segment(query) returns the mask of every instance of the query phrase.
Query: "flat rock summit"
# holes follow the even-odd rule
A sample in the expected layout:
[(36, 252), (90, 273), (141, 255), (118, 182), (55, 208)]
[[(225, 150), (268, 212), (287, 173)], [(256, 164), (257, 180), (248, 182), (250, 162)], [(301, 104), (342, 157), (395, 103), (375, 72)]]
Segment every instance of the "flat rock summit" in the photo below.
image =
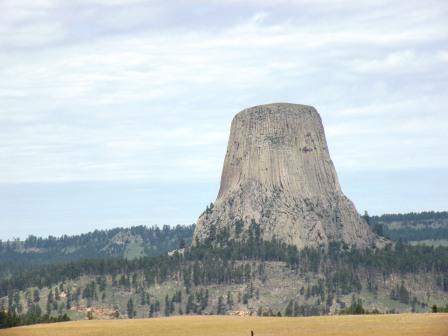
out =
[(222, 173), (220, 189), (213, 207), (208, 208), (198, 219), (193, 239), (194, 244), (213, 240), (217, 232), (227, 232), (230, 239), (238, 240), (247, 237), (251, 225), (257, 224), (262, 239), (267, 240), (277, 239), (299, 247), (327, 245), (330, 241), (342, 241), (360, 247), (376, 244), (377, 237), (358, 213), (354, 205), (342, 192), (334, 166), (330, 156), (321, 119), (316, 109), (310, 106), (285, 103), (276, 103), (248, 108), (238, 113), (232, 121), (230, 136)]

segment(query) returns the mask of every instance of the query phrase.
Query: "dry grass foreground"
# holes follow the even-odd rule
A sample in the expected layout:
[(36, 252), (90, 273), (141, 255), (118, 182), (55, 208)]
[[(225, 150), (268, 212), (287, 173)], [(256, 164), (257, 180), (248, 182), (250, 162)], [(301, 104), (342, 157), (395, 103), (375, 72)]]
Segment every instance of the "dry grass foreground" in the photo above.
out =
[(260, 336), (273, 335), (277, 336), (296, 335), (310, 335), (314, 336), (337, 335), (370, 335), (379, 335), (384, 336), (393, 335), (420, 336), (429, 335), (433, 336), (448, 335), (448, 314), (401, 314), (397, 315), (336, 316), (284, 318), (219, 316), (197, 316), (126, 320), (105, 320), (79, 321), (51, 324), (45, 324), (0, 330), (0, 336), (6, 335), (11, 336), (21, 335), (28, 336), (110, 336), (152, 335), (174, 336), (250, 336), (250, 331), (254, 330), (254, 336)]

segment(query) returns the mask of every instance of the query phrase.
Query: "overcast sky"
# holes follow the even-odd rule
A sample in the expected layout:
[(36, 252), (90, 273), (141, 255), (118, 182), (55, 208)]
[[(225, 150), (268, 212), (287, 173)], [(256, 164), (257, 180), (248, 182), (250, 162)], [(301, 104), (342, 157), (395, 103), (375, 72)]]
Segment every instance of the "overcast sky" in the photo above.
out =
[(25, 237), (29, 234), (41, 235), (85, 232), (89, 230), (141, 224), (190, 224), (216, 196), (232, 116), (240, 110), (250, 106), (279, 101), (314, 105), (322, 116), (332, 157), (345, 192), (355, 203), (360, 212), (380, 213), (448, 209), (448, 5), (446, 1), (265, 0), (243, 1), (0, 0), (0, 238)]

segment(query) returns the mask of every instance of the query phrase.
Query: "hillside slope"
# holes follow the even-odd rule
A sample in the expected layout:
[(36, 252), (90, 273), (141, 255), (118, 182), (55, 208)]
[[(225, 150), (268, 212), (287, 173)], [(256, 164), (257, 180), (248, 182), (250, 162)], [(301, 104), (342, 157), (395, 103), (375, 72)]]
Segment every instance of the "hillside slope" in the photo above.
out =
[[(132, 259), (144, 256), (154, 256), (163, 254), (171, 250), (178, 248), (182, 241), (188, 246), (192, 241), (195, 225), (173, 227), (165, 226), (161, 228), (140, 226), (128, 228), (116, 228), (109, 230), (98, 230), (80, 235), (42, 238), (43, 237), (30, 236), (25, 240), (0, 241), (0, 274), (12, 267), (16, 269), (23, 269), (31, 266), (80, 260), (86, 258), (95, 258), (116, 257)], [(448, 242), (448, 212), (421, 212), (423, 213), (389, 214), (368, 217), (369, 224), (375, 231), (381, 230), (389, 239), (428, 243), (436, 246), (438, 242)]]
[(27, 315), (31, 319), (48, 314), (55, 316), (67, 313), (71, 319), (155, 317), (188, 314), (204, 314), (275, 315), (298, 316), (336, 314), (342, 311), (351, 312), (373, 311), (388, 312), (427, 312), (432, 310), (432, 306), (445, 307), (448, 302), (448, 248), (416, 247), (399, 244), (380, 250), (364, 250), (348, 249), (344, 244), (331, 244), (329, 250), (309, 249), (298, 251), (293, 247), (273, 242), (251, 241), (246, 244), (237, 243), (225, 248), (199, 247), (185, 250), (183, 254), (168, 256), (140, 258), (132, 261), (123, 259), (89, 260), (63, 265), (48, 266), (28, 272), (22, 272), (0, 282), (0, 306), (5, 310)]
[(434, 245), (443, 244), (443, 242), (448, 242), (448, 212), (437, 212), (431, 211), (429, 212), (398, 214), (386, 214), (379, 216), (366, 217), (373, 230), (378, 231), (393, 240), (400, 240), (418, 243), (424, 243)]
[(190, 245), (195, 225), (183, 226), (178, 225), (174, 227), (164, 226), (162, 228), (139, 226), (127, 228), (117, 228), (109, 230), (98, 230), (80, 235), (44, 238), (32, 236), (23, 241), (16, 240), (12, 241), (0, 242), (0, 269), (10, 267), (23, 267), (72, 261), (88, 258), (94, 258), (117, 257), (131, 259), (147, 256), (157, 256), (179, 247), (179, 244)]

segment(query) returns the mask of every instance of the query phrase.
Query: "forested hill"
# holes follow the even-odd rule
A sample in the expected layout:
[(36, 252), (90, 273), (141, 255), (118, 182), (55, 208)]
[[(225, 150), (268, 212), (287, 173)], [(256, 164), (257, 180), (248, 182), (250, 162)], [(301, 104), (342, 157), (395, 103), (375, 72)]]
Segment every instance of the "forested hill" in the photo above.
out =
[[(22, 242), (2, 243), (0, 258), (0, 312), (3, 312), (4, 327), (55, 320), (95, 318), (135, 318), (191, 314), (285, 315), (289, 316), (376, 312), (422, 312), (435, 311), (448, 303), (448, 247), (416, 246), (400, 242), (387, 244), (383, 249), (370, 248), (358, 249), (339, 242), (330, 242), (328, 249), (314, 248), (299, 249), (276, 240), (264, 242), (260, 237), (258, 224), (252, 223), (246, 240), (238, 241), (227, 240), (225, 231), (216, 233), (217, 242), (227, 242), (219, 247), (209, 243), (184, 249), (181, 253), (165, 254), (166, 251), (190, 244), (194, 226), (154, 228), (139, 227), (94, 232), (79, 236), (41, 239), (33, 236)], [(369, 218), (370, 223), (379, 224), (378, 218)]]
[(0, 241), (0, 268), (9, 268), (13, 266), (20, 266), (55, 263), (70, 261), (89, 258), (118, 257), (130, 259), (146, 256), (155, 256), (163, 254), (184, 244), (190, 245), (195, 225), (183, 226), (179, 225), (174, 227), (164, 226), (162, 228), (156, 227), (137, 226), (128, 228), (117, 228), (109, 230), (96, 230), (92, 232), (80, 235), (55, 237), (51, 236), (44, 238), (29, 236), (25, 241)]
[(5, 327), (17, 325), (14, 321), (14, 316), (21, 323), (47, 322), (51, 318), (64, 318), (65, 314), (71, 319), (154, 317), (189, 314), (214, 314), (286, 316), (321, 315), (340, 313), (361, 314), (368, 312), (428, 312), (432, 307), (445, 306), (448, 298), (448, 247), (411, 246), (403, 243), (391, 244), (380, 250), (348, 248), (344, 243), (330, 243), (328, 251), (317, 248), (306, 248), (301, 250), (277, 241), (263, 241), (256, 235), (257, 229), (254, 225), (249, 239), (241, 242), (229, 241), (226, 246), (220, 247), (205, 245), (185, 249), (183, 253), (130, 260), (118, 258), (84, 260), (61, 264), (41, 266), (19, 272), (0, 280), (0, 311), (7, 311)]
[[(29, 236), (26, 240), (0, 241), (0, 271), (17, 267), (79, 260), (89, 258), (117, 257), (131, 259), (146, 256), (157, 256), (177, 248), (182, 244), (190, 245), (195, 227), (194, 224), (187, 226), (178, 225), (174, 227), (164, 226), (160, 228), (155, 226), (151, 227), (139, 226), (128, 228), (117, 228), (109, 230), (98, 230), (80, 235), (56, 237), (51, 236), (44, 238), (33, 236)], [(400, 214), (387, 214), (379, 216), (369, 216), (365, 217), (374, 230), (393, 240), (414, 241), (425, 241), (430, 240), (437, 242), (448, 241), (448, 212), (431, 212)]]
[(393, 240), (414, 241), (433, 240), (437, 241), (448, 240), (448, 212), (439, 212), (429, 211), (429, 212), (398, 214), (386, 214), (379, 216), (375, 216), (367, 217), (369, 223), (374, 230), (380, 233), (382, 232), (384, 235)]

